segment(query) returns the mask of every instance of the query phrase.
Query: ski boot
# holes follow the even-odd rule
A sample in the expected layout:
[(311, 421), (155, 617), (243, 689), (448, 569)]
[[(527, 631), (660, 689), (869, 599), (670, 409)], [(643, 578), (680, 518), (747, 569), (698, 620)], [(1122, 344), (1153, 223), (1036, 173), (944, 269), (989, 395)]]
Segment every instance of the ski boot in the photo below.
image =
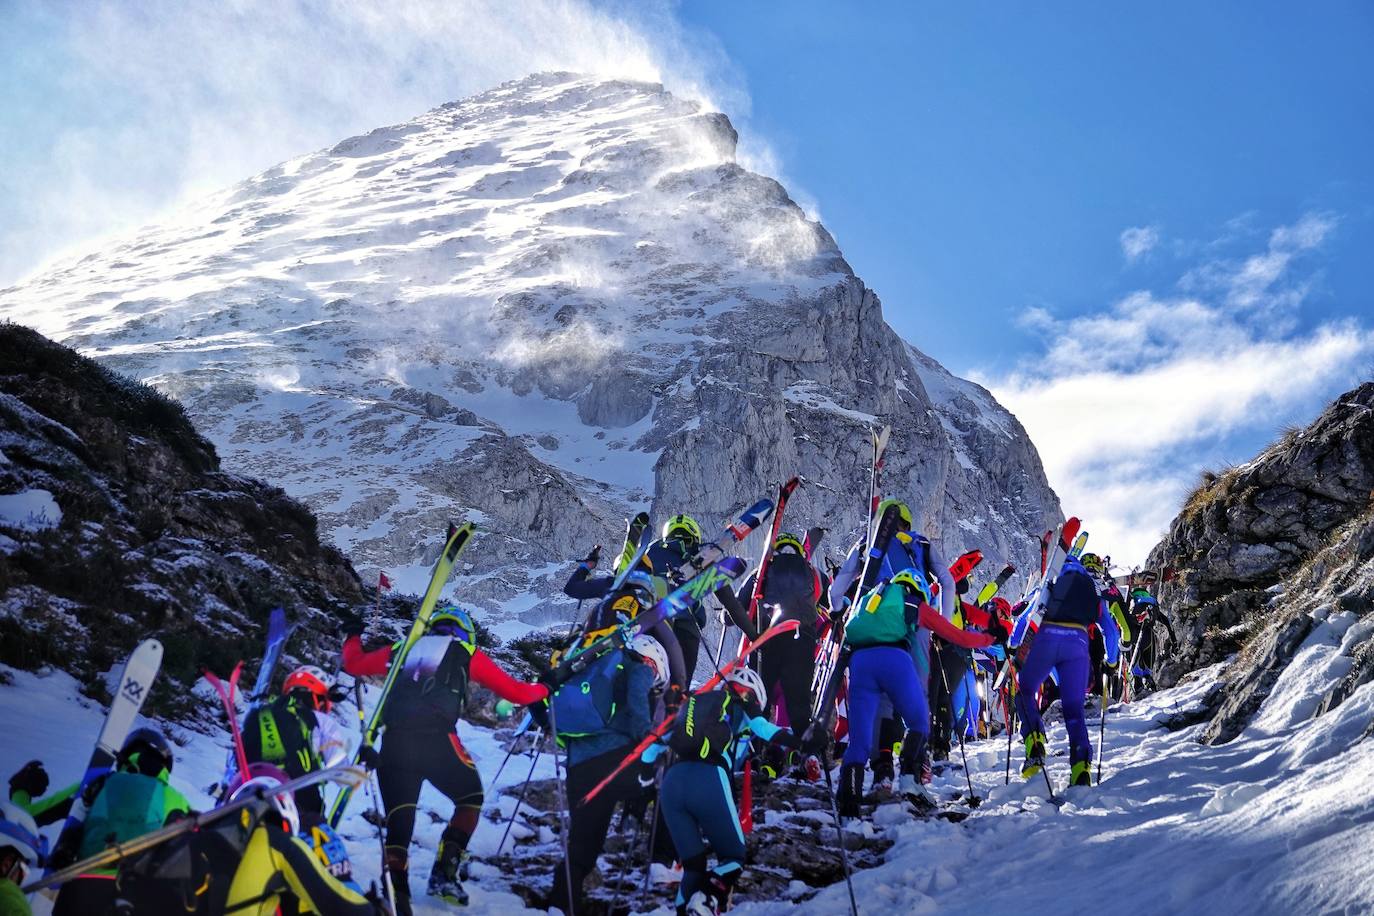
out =
[(438, 852), (428, 880), (427, 893), (431, 896), (440, 898), (454, 906), (466, 906), (469, 902), (469, 896), (463, 886), (460, 876), (461, 865), (465, 850), (456, 837), (450, 837), (447, 830), (441, 840)]
[(408, 877), (408, 859), (405, 852), (388, 847), (386, 851), (386, 867), (393, 887), (396, 907), (396, 916), (412, 916), (412, 910), (410, 902), (410, 891)]
[(872, 775), (872, 783), (871, 792), (868, 802), (878, 805), (892, 794), (895, 776), (894, 757), (892, 752), (881, 750), (871, 763)]
[(1092, 786), (1091, 761), (1092, 756), (1090, 747), (1083, 748), (1073, 748), (1071, 752), (1071, 773), (1070, 786)]
[(689, 916), (717, 916), (729, 909), (729, 901), (734, 884), (740, 873), (738, 868), (724, 875), (713, 872), (707, 876), (704, 887), (696, 890), (686, 904), (686, 911)]
[(908, 730), (901, 744), (900, 760), (902, 774), (898, 782), (898, 792), (921, 815), (937, 807), (924, 785), (930, 780), (925, 776), (929, 771), (930, 763), (928, 751), (928, 738), (926, 734)]
[(1039, 773), (1044, 768), (1046, 758), (1045, 735), (1041, 732), (1033, 732), (1025, 738), (1025, 748), (1026, 758), (1021, 771), (1022, 779), (1030, 779)]
[(841, 817), (858, 818), (861, 814), (859, 805), (862, 794), (864, 775), (864, 766), (860, 764), (848, 764), (842, 766), (839, 775), (839, 788), (836, 794), (836, 804), (838, 812)]

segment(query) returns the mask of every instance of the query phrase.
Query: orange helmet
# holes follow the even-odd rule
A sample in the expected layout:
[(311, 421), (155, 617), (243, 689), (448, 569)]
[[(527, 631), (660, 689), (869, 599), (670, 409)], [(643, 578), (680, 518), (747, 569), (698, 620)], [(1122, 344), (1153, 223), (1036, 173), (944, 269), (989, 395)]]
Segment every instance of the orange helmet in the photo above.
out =
[(328, 674), (317, 666), (305, 665), (295, 669), (286, 677), (283, 687), (283, 694), (289, 694), (296, 690), (307, 690), (312, 696), (315, 708), (327, 711), (332, 707), (331, 698), (332, 680)]

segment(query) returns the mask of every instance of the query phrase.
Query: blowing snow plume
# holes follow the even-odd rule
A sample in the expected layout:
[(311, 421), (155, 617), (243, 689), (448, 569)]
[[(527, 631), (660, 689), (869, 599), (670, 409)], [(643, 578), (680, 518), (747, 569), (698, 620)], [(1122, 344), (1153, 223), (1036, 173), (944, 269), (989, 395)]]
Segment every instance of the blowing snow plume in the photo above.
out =
[(6, 312), (180, 398), (236, 470), (268, 476), (315, 509), (325, 530), (371, 580), (378, 566), (398, 573), (401, 589), (421, 588), (436, 536), (449, 518), (473, 517), (485, 533), (464, 557), (486, 576), (465, 579), (462, 597), (518, 633), (526, 624), (568, 619), (571, 609), (558, 592), (567, 559), (619, 537), (623, 517), (651, 504), (660, 516), (686, 510), (710, 527), (798, 472), (817, 483), (801, 490), (788, 514), (799, 528), (824, 519), (837, 552), (862, 522), (869, 425), (894, 426), (886, 481), (911, 500), (921, 526), (957, 552), (974, 547), (1025, 564), (1033, 536), (1058, 521), (1059, 507), (1023, 429), (984, 389), (953, 377), (887, 328), (877, 298), (852, 272), (830, 234), (793, 202), (782, 185), (735, 162), (737, 134), (727, 117), (647, 83), (557, 73), (532, 76), (282, 164), (86, 258), (62, 265), (3, 296)]

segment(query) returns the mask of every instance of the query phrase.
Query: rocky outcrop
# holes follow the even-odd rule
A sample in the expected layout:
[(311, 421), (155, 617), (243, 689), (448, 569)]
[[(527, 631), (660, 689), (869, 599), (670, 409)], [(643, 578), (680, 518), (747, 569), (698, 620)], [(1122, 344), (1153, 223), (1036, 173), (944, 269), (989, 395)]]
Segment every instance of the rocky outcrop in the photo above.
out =
[(657, 519), (685, 510), (711, 528), (794, 473), (810, 480), (788, 512), (797, 529), (824, 524), (831, 551), (844, 550), (864, 519), (870, 426), (893, 426), (884, 490), (909, 498), (924, 529), (953, 553), (978, 546), (994, 565), (1032, 562), (1033, 536), (1056, 523), (1061, 511), (1024, 429), (984, 389), (955, 377), (892, 332), (877, 296), (853, 272), (830, 234), (791, 200), (781, 184), (735, 163), (735, 133), (727, 118), (647, 84), (542, 73), (276, 167), (202, 203), (179, 222), (156, 226), (0, 295), (8, 313), (181, 401), (233, 470), (273, 479), (317, 513), (324, 531), (371, 580), (379, 566), (411, 583), (422, 573), (448, 518), (470, 517), (480, 524), (462, 594), (490, 619), (517, 626), (567, 620), (573, 606), (559, 592), (570, 558), (619, 537), (623, 518), (651, 503)]
[[(140, 640), (155, 635), (165, 644), (163, 671), (152, 697), (152, 712), (182, 712), (190, 687), (205, 666), (226, 674), (236, 661), (261, 656), (261, 626), (272, 608), (281, 605), (301, 627), (292, 649), (315, 661), (336, 652), (338, 615), (356, 610), (366, 598), (351, 564), (334, 548), (321, 542), (313, 514), (278, 488), (223, 471), (213, 446), (194, 429), (179, 404), (19, 325), (3, 324), (0, 328), (0, 624), (0, 662), (29, 670), (50, 663), (79, 675), (97, 696), (104, 688), (102, 676)], [(22, 503), (46, 507), (42, 513), (4, 511)]]
[[(1150, 553), (1150, 566), (1174, 570), (1159, 594), (1181, 640), (1161, 672), (1167, 684), (1188, 671), (1236, 655), (1216, 700), (1217, 710), (1203, 737), (1210, 742), (1227, 741), (1243, 730), (1319, 620), (1344, 612), (1368, 616), (1374, 591), (1374, 383), (1367, 383), (1339, 398), (1305, 429), (1290, 431), (1254, 460), (1209, 479), (1192, 495), (1164, 540)], [(1371, 677), (1374, 648), (1366, 641), (1351, 647), (1353, 662), (1349, 673), (1323, 697), (1318, 713), (1331, 709)]]

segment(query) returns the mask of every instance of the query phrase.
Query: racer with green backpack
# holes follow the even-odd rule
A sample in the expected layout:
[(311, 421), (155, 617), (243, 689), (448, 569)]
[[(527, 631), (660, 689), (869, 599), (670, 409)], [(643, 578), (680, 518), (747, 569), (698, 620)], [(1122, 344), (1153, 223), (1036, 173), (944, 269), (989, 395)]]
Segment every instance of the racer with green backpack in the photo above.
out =
[[(108, 846), (136, 838), (190, 813), (190, 805), (183, 795), (168, 783), (174, 760), (171, 747), (162, 731), (149, 727), (140, 727), (131, 731), (116, 759), (113, 771), (92, 781), (84, 792), (88, 800), (86, 817), (72, 837), (73, 848), (55, 853), (53, 865), (60, 867), (94, 855)], [(108, 869), (81, 876), (62, 885), (53, 909), (55, 916), (106, 912), (113, 906), (115, 898), (115, 870)]]
[[(653, 723), (654, 698), (669, 684), (669, 658), (661, 643), (644, 633), (631, 640), (625, 648), (608, 653), (553, 693), (551, 701), (558, 742), (567, 749), (567, 797), (581, 798), (621, 762), (627, 750), (646, 735)], [(582, 884), (595, 866), (609, 832), (616, 803), (633, 799), (640, 794), (633, 768), (628, 768), (593, 799), (569, 808), (568, 863), (558, 863), (548, 904), (571, 915), (582, 910)]]
[(983, 648), (993, 643), (993, 637), (957, 628), (930, 606), (931, 588), (925, 576), (915, 568), (905, 568), (857, 599), (851, 609), (845, 625), (845, 641), (852, 653), (849, 660), (849, 743), (843, 757), (836, 803), (842, 816), (858, 817), (865, 765), (872, 753), (879, 702), (886, 695), (906, 726), (900, 758), (902, 772), (899, 783), (902, 794), (919, 807), (934, 807), (919, 778), (929, 736), (930, 716), (926, 693), (910, 650), (919, 629), (924, 627), (951, 643), (969, 648)]
[[(640, 758), (645, 767), (638, 777), (642, 787), (653, 785), (656, 759), (668, 749), (676, 753), (676, 760), (663, 777), (658, 802), (684, 871), (676, 900), (678, 916), (712, 916), (727, 909), (730, 894), (743, 868), (745, 844), (729, 776), (746, 753), (752, 736), (797, 750), (801, 740), (789, 729), (772, 724), (762, 715), (767, 693), (759, 674), (744, 666), (727, 673), (720, 688), (692, 695), (681, 707), (664, 740), (649, 747)], [(717, 863), (708, 869), (708, 843)]]

